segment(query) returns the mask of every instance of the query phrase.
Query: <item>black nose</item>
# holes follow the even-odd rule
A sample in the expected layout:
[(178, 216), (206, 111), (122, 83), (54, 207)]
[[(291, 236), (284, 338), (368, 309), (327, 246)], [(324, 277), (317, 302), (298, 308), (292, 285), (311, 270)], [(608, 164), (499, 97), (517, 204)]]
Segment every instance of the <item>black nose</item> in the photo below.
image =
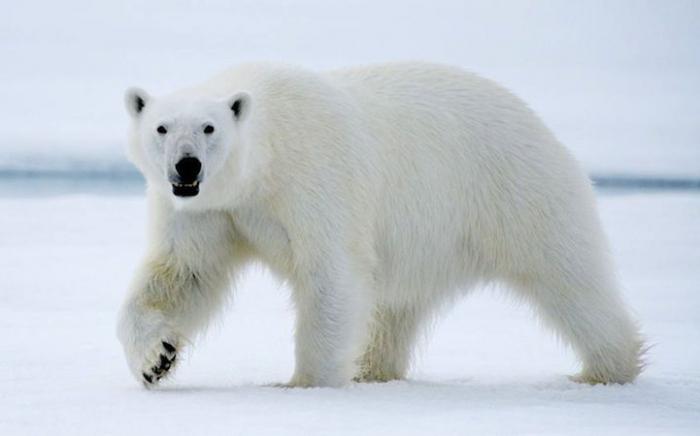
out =
[(181, 180), (181, 182), (187, 184), (195, 182), (201, 170), (201, 163), (198, 158), (190, 157), (185, 157), (178, 162), (175, 166), (177, 172)]

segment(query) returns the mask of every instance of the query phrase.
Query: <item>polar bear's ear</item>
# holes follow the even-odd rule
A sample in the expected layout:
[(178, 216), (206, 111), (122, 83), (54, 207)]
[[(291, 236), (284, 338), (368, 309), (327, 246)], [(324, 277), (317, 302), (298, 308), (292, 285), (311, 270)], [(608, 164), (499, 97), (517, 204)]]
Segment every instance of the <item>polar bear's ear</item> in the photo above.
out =
[(147, 92), (140, 88), (133, 87), (128, 89), (125, 93), (125, 104), (128, 111), (132, 117), (137, 118), (140, 116), (143, 110), (148, 102), (150, 98)]
[(239, 92), (226, 100), (227, 104), (232, 113), (235, 120), (240, 121), (246, 119), (250, 112), (251, 106), (251, 99), (250, 95), (246, 92)]

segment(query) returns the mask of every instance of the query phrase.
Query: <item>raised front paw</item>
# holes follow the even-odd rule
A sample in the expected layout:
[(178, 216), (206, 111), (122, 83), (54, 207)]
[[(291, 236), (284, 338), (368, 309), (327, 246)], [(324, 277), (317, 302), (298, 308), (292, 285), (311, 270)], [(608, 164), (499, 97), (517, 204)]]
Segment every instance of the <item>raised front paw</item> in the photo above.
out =
[(159, 346), (156, 346), (154, 350), (146, 355), (145, 361), (143, 365), (141, 374), (144, 385), (148, 387), (158, 384), (160, 380), (168, 376), (174, 368), (177, 356), (177, 347), (171, 343), (176, 341), (162, 340)]
[(129, 368), (136, 379), (148, 387), (156, 385), (163, 379), (172, 375), (177, 359), (177, 354), (187, 341), (161, 313), (151, 310), (145, 310), (137, 305), (133, 304), (125, 307), (121, 313), (118, 325), (118, 336), (123, 347)]

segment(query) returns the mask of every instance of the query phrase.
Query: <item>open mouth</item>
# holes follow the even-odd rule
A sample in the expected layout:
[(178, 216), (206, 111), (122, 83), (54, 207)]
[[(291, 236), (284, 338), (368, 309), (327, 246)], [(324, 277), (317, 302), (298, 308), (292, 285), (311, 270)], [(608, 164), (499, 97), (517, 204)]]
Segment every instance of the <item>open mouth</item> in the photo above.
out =
[(200, 182), (196, 181), (190, 184), (172, 183), (172, 190), (174, 195), (180, 197), (189, 197), (196, 196), (199, 192), (199, 183)]

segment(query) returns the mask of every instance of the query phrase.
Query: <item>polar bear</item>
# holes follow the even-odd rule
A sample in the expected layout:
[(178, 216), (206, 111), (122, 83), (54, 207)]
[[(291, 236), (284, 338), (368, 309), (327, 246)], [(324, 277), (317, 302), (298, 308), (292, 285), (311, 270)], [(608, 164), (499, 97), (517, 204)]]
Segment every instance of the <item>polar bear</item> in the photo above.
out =
[(567, 150), (522, 101), (497, 84), (458, 68), (422, 63), (395, 63), (318, 73), (280, 64), (248, 64), (229, 70), (199, 85), (156, 99), (137, 87), (126, 91), (125, 102), (132, 119), (128, 155), (147, 180), (150, 222), (148, 251), (120, 313), (118, 331), (132, 373), (149, 387), (173, 372), (179, 350), (190, 343), (225, 300), (238, 273), (251, 261), (262, 262), (291, 287), (296, 314), (295, 371), (288, 386), (341, 386), (352, 381), (386, 381), (405, 377), (414, 345), (422, 327), (445, 306), (480, 283), (499, 282), (533, 305), (544, 321), (574, 350), (583, 365), (577, 381), (589, 383), (624, 383), (633, 381), (642, 368), (642, 341), (636, 325), (622, 301), (603, 234), (590, 181)]

